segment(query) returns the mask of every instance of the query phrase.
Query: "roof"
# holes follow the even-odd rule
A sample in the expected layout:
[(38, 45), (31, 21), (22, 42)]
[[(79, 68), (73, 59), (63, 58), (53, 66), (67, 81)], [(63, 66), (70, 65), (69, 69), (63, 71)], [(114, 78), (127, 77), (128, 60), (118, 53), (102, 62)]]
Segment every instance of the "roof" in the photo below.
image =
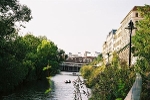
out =
[(138, 9), (138, 7), (144, 7), (142, 6), (134, 6), (126, 16), (121, 22), (121, 24), (132, 11), (137, 11)]
[[(65, 62), (72, 62), (81, 63), (85, 62), (84, 59), (91, 59), (92, 61), (97, 57), (90, 56), (86, 56), (88, 57), (69, 57), (68, 60), (67, 58)], [(87, 62), (87, 61), (86, 60), (86, 62)]]
[(116, 33), (117, 29), (112, 29), (107, 36), (108, 38), (111, 34), (114, 35)]
[(115, 28), (114, 30), (113, 28), (112, 33), (115, 34), (117, 30)]

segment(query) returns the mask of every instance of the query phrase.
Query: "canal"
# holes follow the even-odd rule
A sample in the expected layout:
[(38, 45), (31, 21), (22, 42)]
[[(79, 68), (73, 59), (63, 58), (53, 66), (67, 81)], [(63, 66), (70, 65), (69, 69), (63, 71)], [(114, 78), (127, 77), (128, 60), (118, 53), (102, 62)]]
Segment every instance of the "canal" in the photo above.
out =
[[(37, 82), (29, 84), (26, 86), (19, 89), (13, 93), (9, 95), (5, 96), (2, 96), (2, 100), (74, 100), (74, 94), (75, 89), (73, 83), (73, 81), (77, 79), (79, 77), (75, 75), (72, 75), (72, 72), (60, 72), (62, 73), (58, 74), (50, 79), (52, 80), (51, 84), (51, 90), (52, 88), (51, 92), (46, 93), (46, 92), (49, 88), (49, 84), (48, 86), (47, 82)], [(81, 92), (82, 100), (88, 100), (87, 96), (83, 94), (82, 90)], [(65, 80), (69, 80), (72, 82), (70, 83), (66, 83), (63, 81), (67, 81)], [(80, 79), (83, 80), (81, 76), (80, 75)], [(86, 92), (87, 90), (86, 88), (85, 88), (84, 89)], [(89, 88), (88, 91), (91, 91), (89, 90)]]

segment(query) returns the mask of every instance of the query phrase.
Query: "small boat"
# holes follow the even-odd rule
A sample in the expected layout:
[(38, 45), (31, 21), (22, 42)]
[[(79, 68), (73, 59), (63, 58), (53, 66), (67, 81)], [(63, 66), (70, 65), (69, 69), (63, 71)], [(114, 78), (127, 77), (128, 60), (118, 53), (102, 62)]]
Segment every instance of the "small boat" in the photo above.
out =
[(71, 81), (70, 80), (66, 80), (65, 83), (71, 83)]

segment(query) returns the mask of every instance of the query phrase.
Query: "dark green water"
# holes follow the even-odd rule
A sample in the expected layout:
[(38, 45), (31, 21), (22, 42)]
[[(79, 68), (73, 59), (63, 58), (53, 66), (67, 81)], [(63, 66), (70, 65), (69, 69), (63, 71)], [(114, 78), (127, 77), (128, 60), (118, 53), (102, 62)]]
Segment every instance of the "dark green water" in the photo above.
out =
[[(75, 81), (73, 80), (77, 79), (77, 76), (73, 76), (71, 72), (60, 72), (62, 73), (58, 74), (55, 76), (51, 78), (52, 82), (51, 88), (52, 88), (51, 92), (47, 93), (44, 92), (50, 88), (50, 87), (48, 83), (46, 82), (42, 82), (40, 81), (31, 83), (26, 86), (19, 89), (13, 93), (9, 95), (3, 96), (2, 95), (2, 100), (74, 100), (74, 88), (73, 83), (69, 83), (67, 84), (63, 81), (68, 80)], [(82, 95), (83, 100), (88, 100), (86, 96), (84, 95)]]

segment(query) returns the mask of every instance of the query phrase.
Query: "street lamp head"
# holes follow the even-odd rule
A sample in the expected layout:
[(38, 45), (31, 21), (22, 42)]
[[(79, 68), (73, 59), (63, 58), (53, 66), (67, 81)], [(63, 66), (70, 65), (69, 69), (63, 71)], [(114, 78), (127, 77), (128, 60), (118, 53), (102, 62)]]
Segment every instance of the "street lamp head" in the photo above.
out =
[(134, 23), (132, 21), (131, 19), (129, 23), (128, 22), (128, 27), (124, 28), (130, 30), (136, 29), (138, 28), (134, 27)]
[(124, 28), (130, 30), (136, 29), (138, 28), (134, 27), (134, 23), (132, 21), (131, 19), (129, 23), (128, 22), (128, 27)]
[(133, 28), (134, 27), (134, 23), (132, 21), (131, 19), (128, 25), (129, 28)]

